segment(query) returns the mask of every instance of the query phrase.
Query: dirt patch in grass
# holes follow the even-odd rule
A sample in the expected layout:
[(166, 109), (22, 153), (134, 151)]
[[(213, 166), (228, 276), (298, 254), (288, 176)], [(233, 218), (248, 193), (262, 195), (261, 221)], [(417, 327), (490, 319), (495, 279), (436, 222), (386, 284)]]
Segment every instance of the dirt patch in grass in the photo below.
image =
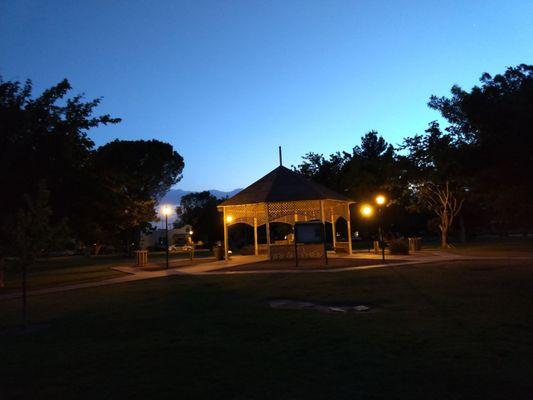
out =
[(363, 313), (374, 312), (375, 309), (363, 304), (324, 304), (307, 301), (303, 301), (287, 299), (275, 299), (268, 302), (268, 303), (271, 308), (279, 309), (298, 310), (311, 310), (329, 313)]

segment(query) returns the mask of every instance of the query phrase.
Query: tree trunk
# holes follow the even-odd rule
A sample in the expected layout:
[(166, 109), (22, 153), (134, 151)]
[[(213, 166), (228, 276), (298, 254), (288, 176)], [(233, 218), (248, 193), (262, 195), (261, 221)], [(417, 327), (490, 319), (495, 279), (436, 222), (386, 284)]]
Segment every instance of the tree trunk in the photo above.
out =
[(98, 243), (97, 242), (94, 246), (94, 251), (93, 255), (96, 256), (98, 256), (99, 255), (102, 248), (102, 244)]
[(446, 228), (441, 228), (441, 248), (446, 249), (444, 248), (448, 248), (448, 229)]

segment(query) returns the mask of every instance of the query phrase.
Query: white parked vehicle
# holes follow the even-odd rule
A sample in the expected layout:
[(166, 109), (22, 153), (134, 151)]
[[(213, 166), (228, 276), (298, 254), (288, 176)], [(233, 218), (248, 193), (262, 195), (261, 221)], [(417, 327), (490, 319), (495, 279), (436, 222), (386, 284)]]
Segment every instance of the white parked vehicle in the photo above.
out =
[(190, 245), (172, 245), (168, 247), (170, 253), (171, 252), (189, 252), (194, 249), (194, 246)]

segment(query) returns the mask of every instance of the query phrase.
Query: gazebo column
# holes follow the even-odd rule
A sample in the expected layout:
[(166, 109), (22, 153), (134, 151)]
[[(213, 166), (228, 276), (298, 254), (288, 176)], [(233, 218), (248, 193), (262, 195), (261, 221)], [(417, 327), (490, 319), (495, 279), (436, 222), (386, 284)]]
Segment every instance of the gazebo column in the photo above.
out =
[(270, 244), (271, 246), (270, 235), (270, 224), (269, 211), (268, 202), (266, 205), (266, 234), (267, 248), (269, 261), (271, 258), (271, 251)]
[(346, 209), (347, 223), (347, 227), (348, 247), (348, 254), (351, 255), (352, 253), (352, 246), (351, 227), (351, 219), (349, 203), (346, 203)]
[(333, 248), (335, 251), (336, 243), (336, 235), (335, 218), (333, 208), (330, 209), (331, 213), (331, 217), (332, 233), (332, 242)]
[(267, 219), (266, 226), (266, 235), (267, 243), (268, 257), (270, 260), (271, 256), (271, 252), (270, 245), (271, 245), (270, 238), (270, 224), (268, 220)]
[(259, 255), (258, 242), (258, 234), (257, 232), (258, 228), (257, 223), (257, 219), (255, 216), (253, 220), (254, 224), (254, 244), (255, 256), (257, 256)]
[(227, 224), (226, 207), (223, 207), (223, 217), (224, 237), (224, 246), (225, 258), (226, 262), (227, 262), (229, 258), (228, 257), (229, 250), (228, 247), (228, 228)]

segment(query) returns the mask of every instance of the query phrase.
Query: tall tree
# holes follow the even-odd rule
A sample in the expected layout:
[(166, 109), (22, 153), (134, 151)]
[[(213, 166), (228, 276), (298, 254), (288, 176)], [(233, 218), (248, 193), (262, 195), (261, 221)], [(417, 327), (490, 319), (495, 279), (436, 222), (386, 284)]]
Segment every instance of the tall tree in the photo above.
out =
[[(184, 166), (183, 158), (174, 150), (171, 145), (157, 140), (149, 140), (125, 141), (115, 140), (97, 149), (94, 155), (95, 170), (105, 191), (110, 197), (103, 204), (110, 208), (106, 210), (101, 210), (103, 218), (99, 218), (102, 224), (113, 224), (119, 239), (129, 244), (137, 239), (140, 232), (149, 229), (150, 223), (158, 217), (155, 208), (158, 200), (175, 184), (181, 179)], [(92, 239), (97, 241), (98, 237)]]
[[(357, 202), (373, 202), (375, 196), (379, 193), (386, 194), (390, 200), (388, 210), (384, 215), (383, 223), (387, 230), (395, 230), (400, 229), (413, 231), (419, 223), (413, 224), (403, 224), (405, 211), (403, 201), (407, 192), (405, 177), (398, 165), (394, 147), (390, 144), (376, 131), (370, 131), (361, 137), (361, 143), (353, 148), (351, 153), (347, 152), (337, 152), (326, 158), (322, 154), (309, 153), (303, 157), (303, 162), (298, 166), (292, 168), (306, 176), (340, 193), (344, 194)], [(374, 227), (375, 222), (361, 217), (358, 212), (352, 212), (352, 219), (353, 224), (363, 230)]]
[(418, 205), (434, 212), (439, 218), (439, 227), (441, 234), (441, 247), (445, 248), (449, 246), (448, 236), (453, 223), (461, 209), (463, 203), (467, 185), (461, 165), (463, 143), (450, 133), (442, 133), (438, 123), (433, 121), (423, 135), (417, 135), (413, 137), (404, 139), (402, 149), (407, 150), (408, 154), (400, 157), (400, 163), (406, 173), (410, 190), (418, 201)]
[[(32, 82), (28, 80), (23, 85), (19, 82), (3, 81), (0, 77), (0, 185), (5, 191), (5, 195), (0, 196), (0, 228), (11, 224), (26, 195), (35, 196), (38, 191), (39, 183), (45, 181), (49, 192), (50, 224), (67, 219), (72, 234), (85, 231), (85, 227), (79, 223), (78, 216), (91, 213), (92, 204), (91, 195), (99, 192), (88, 187), (88, 183), (93, 182), (91, 162), (93, 143), (86, 134), (88, 130), (103, 124), (115, 124), (121, 120), (108, 115), (94, 116), (94, 109), (100, 104), (100, 99), (84, 102), (82, 96), (67, 97), (71, 87), (68, 81), (64, 80), (44, 92), (36, 98), (32, 98)], [(6, 229), (1, 243), (5, 243)]]
[(92, 243), (134, 241), (140, 230), (148, 226), (148, 222), (156, 218), (155, 203), (171, 186), (180, 180), (184, 164), (181, 156), (168, 144), (157, 141), (114, 141), (94, 151), (94, 144), (88, 136), (89, 129), (105, 124), (115, 124), (121, 120), (108, 115), (94, 116), (94, 111), (101, 100), (84, 101), (81, 95), (68, 97), (71, 87), (67, 79), (45, 91), (39, 96), (33, 99), (31, 80), (24, 83), (0, 80), (0, 186), (8, 189), (10, 195), (0, 196), (0, 245), (5, 247), (10, 226), (26, 195), (35, 196), (40, 182), (45, 180), (49, 194), (49, 224), (54, 225), (67, 220), (70, 233), (74, 238), (87, 244)]
[(338, 152), (330, 155), (328, 159), (325, 159), (323, 155), (311, 152), (302, 157), (302, 163), (296, 167), (293, 167), (294, 170), (315, 181), (335, 190), (342, 190), (341, 186), (344, 169), (346, 163), (351, 156), (345, 152)]
[(176, 210), (179, 221), (178, 226), (185, 224), (193, 226), (193, 236), (195, 240), (199, 239), (205, 242), (212, 243), (222, 238), (223, 234), (223, 224), (220, 214), (217, 209), (217, 206), (221, 201), (207, 191), (186, 194), (180, 199), (180, 205)]
[(361, 138), (361, 145), (353, 148), (352, 153), (344, 152), (337, 152), (331, 155), (326, 159), (323, 155), (315, 153), (309, 153), (302, 157), (303, 162), (293, 169), (311, 179), (355, 199), (363, 200), (379, 191), (390, 190), (391, 183), (395, 181), (393, 177), (397, 175), (395, 167), (395, 154), (393, 146), (389, 144), (375, 131), (370, 131)]
[(463, 159), (466, 172), (472, 178), (471, 191), (479, 200), (479, 207), (486, 208), (490, 211), (486, 216), (503, 227), (512, 227), (527, 230), (533, 226), (533, 155), (533, 137), (531, 130), (533, 123), (533, 65), (521, 64), (493, 77), (487, 73), (483, 74), (480, 79), (481, 85), (466, 91), (457, 86), (452, 86), (450, 98), (432, 96), (429, 103), (430, 107), (439, 111), (450, 123), (449, 131), (468, 145), (468, 156)]
[(398, 171), (395, 165), (395, 152), (393, 146), (386, 142), (384, 138), (379, 135), (377, 131), (370, 131), (361, 138), (361, 145), (353, 148), (352, 153), (345, 165), (342, 181), (342, 185), (346, 194), (353, 199), (370, 201), (369, 197), (373, 197), (377, 192), (387, 192), (391, 194), (391, 197), (398, 197), (391, 193), (397, 180)]

